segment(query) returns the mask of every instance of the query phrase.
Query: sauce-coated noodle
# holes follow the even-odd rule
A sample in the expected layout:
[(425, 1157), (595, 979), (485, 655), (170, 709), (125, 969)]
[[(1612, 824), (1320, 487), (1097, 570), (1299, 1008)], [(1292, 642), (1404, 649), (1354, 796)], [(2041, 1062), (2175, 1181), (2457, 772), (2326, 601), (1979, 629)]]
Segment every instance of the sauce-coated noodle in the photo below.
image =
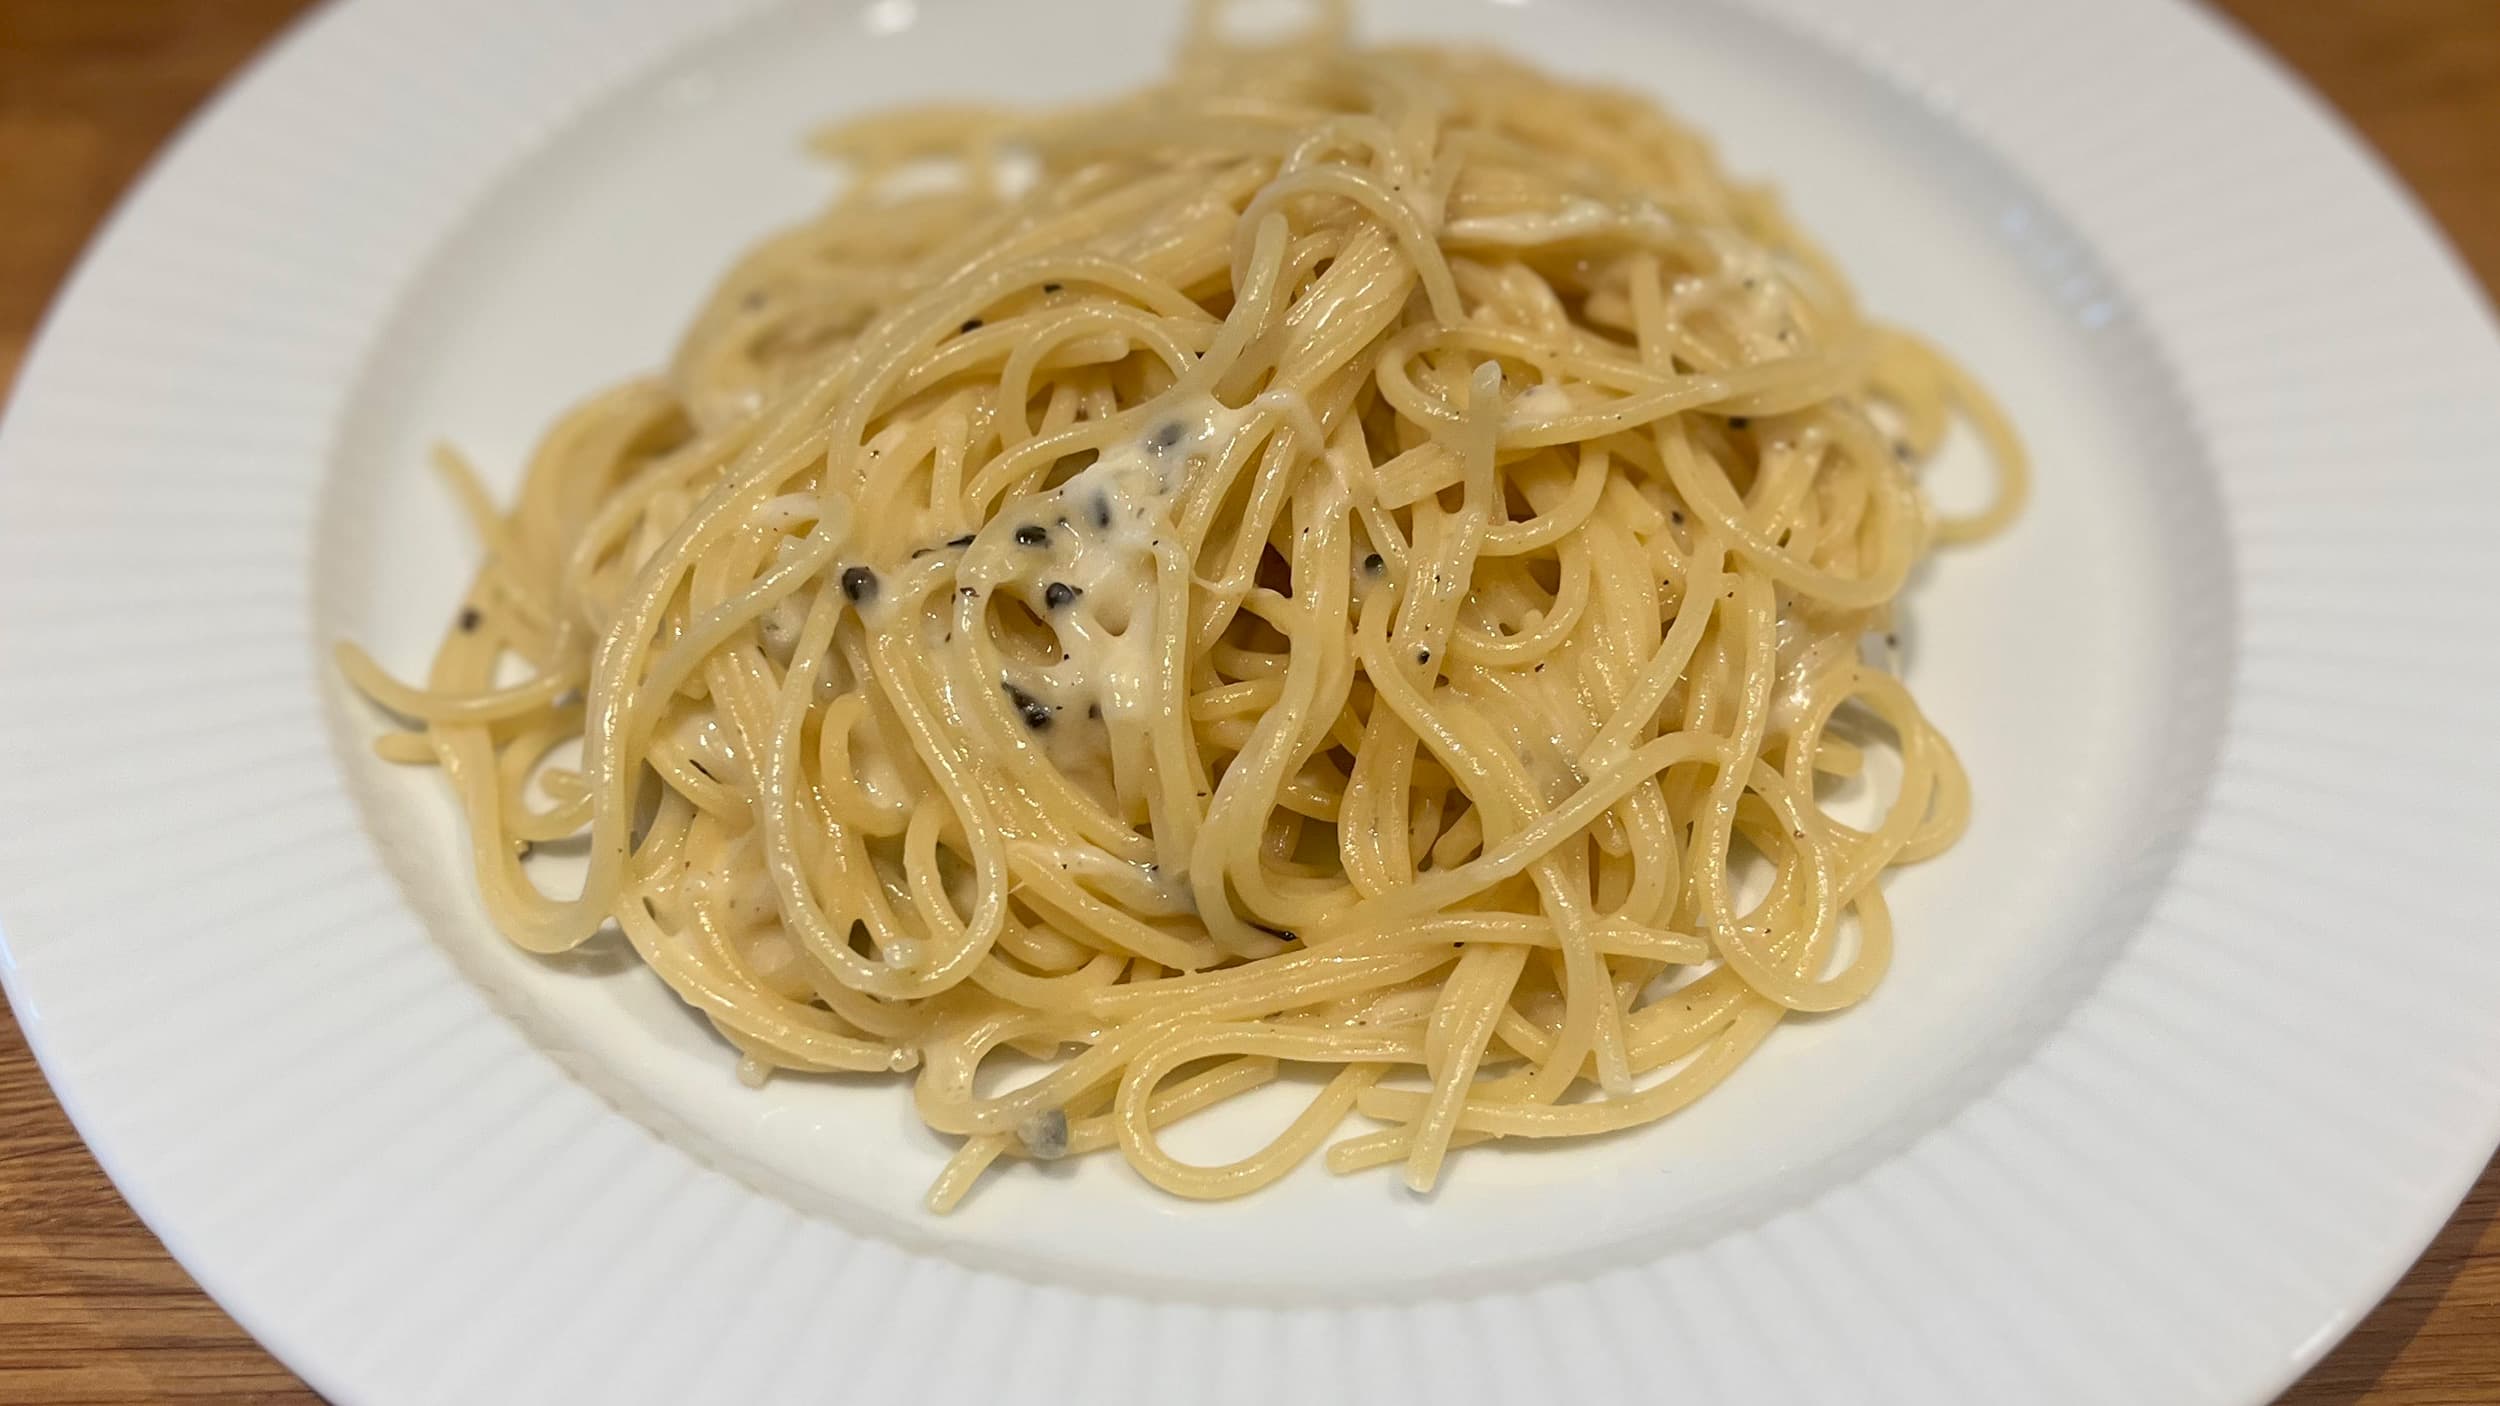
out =
[[(741, 1071), (912, 1071), (919, 1115), (963, 1144), (929, 1197), (945, 1210), (994, 1162), (1117, 1148), (1148, 1181), (1192, 1198), (1248, 1193), (1322, 1151), (1337, 1171), (1397, 1161), (1420, 1189), (1466, 1144), (1596, 1133), (1665, 1117), (1726, 1079), (1788, 1011), (1828, 1011), (1864, 997), (1890, 959), (1882, 872), (1950, 845), (1968, 813), (1963, 772), (1892, 671), (1892, 602), (1929, 546), (1994, 529), (2019, 506), (2021, 451), (1970, 381), (1913, 338), (1863, 322), (1842, 280), (1761, 191), (1730, 183), (1700, 141), (1636, 96), (1562, 83), (1483, 54), (1350, 48), (1335, 32), (1254, 51), (1196, 40), (1167, 84), (1104, 106), (1035, 117), (965, 108), (879, 114), (822, 136), (852, 178), (832, 209), (758, 247), (726, 276), (664, 375), (598, 395), (552, 428), (505, 514), (447, 457), (486, 558), (421, 688), (342, 646), (347, 674), (414, 729), (381, 739), (385, 758), (438, 763), (461, 799), (492, 918), (531, 952), (568, 950), (610, 924), (745, 1056)], [(1318, 1071), (1307, 1108), (1264, 1148), (1222, 1167), (1180, 1161), (1159, 1130), (1300, 1066)], [(1994, 504), (1964, 520), (1931, 511), (1913, 474), (1957, 421), (1976, 429), (2000, 471)], [(579, 896), (549, 896), (522, 863), (537, 845), (587, 854)], [(1002, 1093), (981, 1067), (1002, 1048), (1041, 1062), (1040, 1075)], [(1851, 824), (1832, 809), (1851, 787), (1883, 801)]]

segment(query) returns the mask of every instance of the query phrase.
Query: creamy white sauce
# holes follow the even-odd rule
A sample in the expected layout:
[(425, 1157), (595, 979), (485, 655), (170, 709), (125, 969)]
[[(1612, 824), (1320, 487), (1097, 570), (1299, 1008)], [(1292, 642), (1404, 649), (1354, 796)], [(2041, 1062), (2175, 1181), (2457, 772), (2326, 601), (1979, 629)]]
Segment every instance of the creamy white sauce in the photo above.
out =
[(782, 599), (763, 612), (757, 622), (760, 643), (765, 653), (779, 665), (786, 667), (790, 664), (805, 618), (805, 608), (800, 599), (794, 596)]
[[(999, 678), (963, 682), (1000, 690), (1029, 736), (1070, 779), (1118, 809), (1112, 739), (1117, 728), (1128, 793), (1142, 795), (1151, 783), (1139, 738), (1156, 712), (1158, 606), (1162, 589), (1186, 591), (1189, 583), (1158, 571), (1158, 555), (1177, 560), (1174, 514), (1193, 477), (1221, 460), (1252, 421), (1274, 414), (1317, 456), (1324, 441), (1316, 415), (1299, 394), (1269, 391), (1238, 410), (1206, 396), (1173, 403), (1144, 421), (1144, 431), (1101, 449), (1094, 461), (1054, 488), (1007, 504), (958, 551), (948, 620), (964, 605), (987, 611), (992, 594), (1004, 591), (1045, 625), (1055, 639), (1055, 657), (1038, 663), (1010, 655)], [(1047, 851), (1051, 860), (1098, 892), (1115, 895), (1131, 911), (1182, 916), (1197, 911), (1186, 873), (1123, 860), (1089, 843), (1064, 840)], [(893, 764), (868, 719), (852, 736), (852, 757), (858, 777), (881, 803), (897, 791)], [(932, 619), (931, 649), (950, 649), (952, 628)], [(1343, 502), (1342, 467), (1330, 461), (1332, 499)]]
[(1549, 383), (1540, 383), (1514, 398), (1509, 409), (1512, 422), (1535, 422), (1560, 418), (1572, 412), (1573, 404), (1568, 393), (1562, 387)]
[(1055, 489), (1012, 504), (981, 530), (958, 563), (958, 581), (979, 595), (1008, 590), (1055, 632), (1063, 658), (1000, 682), (1049, 712), (1044, 731), (1082, 722), (1143, 721), (1152, 709), (1157, 591), (1156, 551), (1174, 528), (1169, 512), (1191, 474), (1218, 459), (1255, 410), (1234, 410), (1208, 397), (1151, 422), (1144, 435), (1103, 449), (1096, 460)]
[(788, 973), (798, 960), (798, 952), (795, 946), (776, 929), (759, 934), (746, 944), (746, 956), (758, 975), (767, 980), (776, 979)]
[(1769, 249), (1729, 229), (1707, 228), (1700, 233), (1717, 258), (1719, 267), (1708, 275), (1679, 278), (1669, 297), (1669, 317), (1681, 319), (1709, 304), (1733, 301), (1739, 315), (1730, 320), (1747, 362), (1773, 361), (1796, 353), (1796, 326), (1788, 289), (1777, 260)]

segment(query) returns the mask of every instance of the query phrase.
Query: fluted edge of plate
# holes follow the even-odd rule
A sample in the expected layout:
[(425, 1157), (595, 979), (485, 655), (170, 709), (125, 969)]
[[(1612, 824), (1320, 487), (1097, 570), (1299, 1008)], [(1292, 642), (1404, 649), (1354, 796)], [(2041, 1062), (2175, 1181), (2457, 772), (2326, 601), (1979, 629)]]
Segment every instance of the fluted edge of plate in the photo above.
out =
[[(751, 2), (502, 5), (481, 0), (362, 0), (321, 11), (185, 136), (115, 219), (62, 298), (0, 433), (0, 899), (10, 996), (80, 1128), (140, 1211), (217, 1297), (322, 1391), (346, 1399), (1260, 1400), (1286, 1388), (1322, 1401), (1682, 1394), (1705, 1400), (2259, 1400), (2290, 1380), (2404, 1269), (2500, 1137), (2500, 951), (2480, 939), (2474, 879), (2500, 824), (2500, 759), (2459, 739), (2500, 683), (2500, 606), (2486, 578), (2489, 447), (2500, 442), (2500, 338), (2473, 288), (2395, 186), (2321, 111), (2200, 13), (2158, 0), (1992, 6), (1981, 0), (1761, 0), (1762, 7), (1890, 77), (2026, 174), (2103, 260), (2180, 378), (2230, 523), (2240, 629), (2220, 765), (2173, 879), (2096, 991), (2030, 1059), (1933, 1132), (1839, 1188), (1698, 1248), (1512, 1292), (1330, 1309), (1156, 1302), (975, 1272), (799, 1215), (689, 1161), (530, 1057), (369, 874), (355, 815), (337, 786), (288, 768), (323, 725), (302, 616), (312, 511), (304, 466), (326, 463), (335, 389), (299, 375), (230, 377), (202, 404), (199, 367), (349, 365), (457, 197), (606, 87)], [(253, 237), (317, 189), (364, 203), (371, 234), (308, 264)], [(379, 148), (378, 74), (424, 89), (424, 137)], [(183, 683), (200, 703), (168, 713), (157, 640), (206, 637), (223, 647)], [(264, 931), (253, 963), (182, 935), (247, 916)], [(115, 471), (173, 442), (190, 470), (180, 479)], [(2394, 618), (2442, 636), (2434, 652), (2379, 633)], [(141, 540), (149, 570), (92, 570)], [(420, 52), (460, 52), (460, 71), (395, 62)]]

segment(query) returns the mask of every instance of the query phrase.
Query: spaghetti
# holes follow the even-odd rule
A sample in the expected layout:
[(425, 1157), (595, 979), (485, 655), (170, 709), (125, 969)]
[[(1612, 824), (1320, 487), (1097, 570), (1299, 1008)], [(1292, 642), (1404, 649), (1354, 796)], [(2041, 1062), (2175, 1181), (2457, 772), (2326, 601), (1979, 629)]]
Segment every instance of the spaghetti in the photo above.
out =
[[(1921, 342), (1863, 320), (1841, 278), (1763, 193), (1730, 183), (1700, 140), (1635, 96), (1565, 84), (1485, 54), (1354, 48), (1331, 31), (1262, 50), (1194, 40), (1169, 82), (1108, 105), (1035, 117), (964, 108), (883, 114), (822, 135), (852, 177), (831, 209), (753, 250), (723, 280), (665, 374), (595, 396), (548, 432), (509, 512), (445, 457), (485, 558), (421, 688), (341, 645), (347, 676), (411, 728), (380, 739), (383, 757), (439, 765), (463, 806), (486, 907), (514, 943), (553, 954), (612, 927), (743, 1055), (740, 1071), (912, 1072), (918, 1115), (961, 1145), (929, 1196), (944, 1211), (992, 1164), (1117, 1148), (1147, 1181), (1190, 1198), (1246, 1194), (1322, 1151), (1334, 1171), (1391, 1163), (1428, 1189), (1452, 1149), (1496, 1139), (1576, 1137), (1661, 1119), (1724, 1081), (1788, 1013), (1847, 1007), (1881, 979), (1892, 951), (1881, 874), (1948, 847), (1968, 816), (1964, 773), (1892, 669), (1892, 603), (1929, 546), (1991, 532), (2020, 506), (2021, 451), (1981, 391)], [(1317, 1071), (1306, 1107), (1263, 1149), (1221, 1166), (1186, 1164), (1163, 1145), (1168, 1125), (1292, 1070)], [(1939, 515), (1913, 477), (1957, 420), (1978, 431), (2000, 472), (1993, 506), (1968, 518)], [(583, 856), (579, 894), (546, 893), (524, 863), (539, 848)], [(1042, 1063), (1040, 1075), (998, 1092), (983, 1069), (1003, 1049)], [(1846, 789), (1881, 792), (1873, 819), (1841, 814)]]

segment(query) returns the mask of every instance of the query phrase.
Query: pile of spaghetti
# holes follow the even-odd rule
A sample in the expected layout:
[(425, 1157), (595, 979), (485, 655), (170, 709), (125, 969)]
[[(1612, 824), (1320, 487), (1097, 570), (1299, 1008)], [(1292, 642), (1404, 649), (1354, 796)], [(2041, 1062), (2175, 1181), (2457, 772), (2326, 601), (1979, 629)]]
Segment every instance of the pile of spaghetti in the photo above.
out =
[[(1979, 392), (1917, 341), (1862, 321), (1843, 282), (1762, 192), (1730, 183), (1700, 140), (1636, 97), (1567, 84), (1483, 54), (1357, 48), (1330, 33), (1258, 51), (1194, 41), (1165, 85), (1103, 106), (1033, 116), (964, 108), (879, 114), (821, 137), (850, 178), (830, 210), (758, 247), (727, 274), (664, 375), (602, 393), (556, 423), (506, 512), (451, 458), (485, 561), (421, 688), (342, 647), (350, 678), (411, 728), (381, 738), (382, 756), (439, 764), (463, 804), (487, 907), (514, 943), (552, 954), (613, 928), (744, 1056), (740, 1071), (909, 1071), (920, 1117), (961, 1144), (929, 1196), (942, 1211), (995, 1163), (1118, 1148), (1146, 1180), (1191, 1198), (1251, 1192), (1320, 1151), (1335, 1171), (1392, 1163), (1425, 1189), (1454, 1148), (1498, 1139), (1576, 1137), (1661, 1119), (1724, 1081), (1788, 1013), (1849, 1006), (1884, 975), (1892, 942), (1879, 876), (1949, 846), (1968, 813), (1964, 773), (1890, 668), (1893, 601), (1929, 547), (1990, 530), (2017, 507), (2020, 451)], [(1190, 1165), (1164, 1147), (1168, 1124), (1292, 1073), (1309, 1102), (1267, 1145), (1227, 1165)], [(1932, 510), (1914, 474), (1955, 422), (1973, 425), (2001, 468), (1994, 506), (1962, 520)], [(546, 893), (529, 872), (569, 848), (587, 869), (577, 898)], [(981, 1066), (1004, 1048), (1041, 1069), (1010, 1089)], [(1847, 789), (1878, 791), (1875, 818), (1833, 813)]]

